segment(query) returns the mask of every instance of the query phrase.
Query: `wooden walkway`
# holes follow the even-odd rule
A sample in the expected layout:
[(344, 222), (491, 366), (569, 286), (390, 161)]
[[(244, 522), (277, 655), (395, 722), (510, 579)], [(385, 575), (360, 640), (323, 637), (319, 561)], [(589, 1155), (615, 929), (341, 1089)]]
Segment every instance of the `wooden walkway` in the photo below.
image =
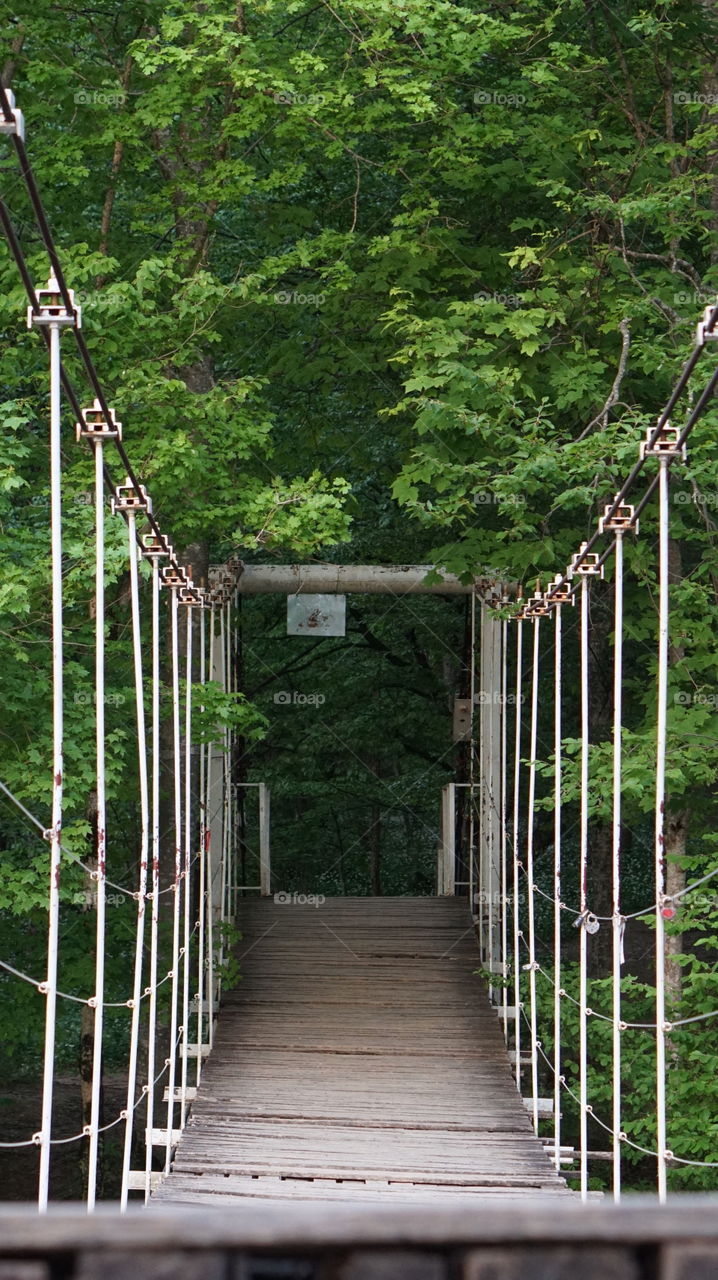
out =
[(236, 1204), (238, 1197), (284, 1200), (460, 1201), (467, 1204), (498, 1196), (572, 1196), (544, 1152), (516, 1090), (499, 1024), (476, 970), (479, 957), (466, 901), (454, 898), (336, 898), (314, 908), (261, 900), (242, 904), (239, 925), (243, 936), (237, 952), (243, 977), (238, 987), (223, 998), (215, 1042), (170, 1174), (154, 1194), (155, 1203)]

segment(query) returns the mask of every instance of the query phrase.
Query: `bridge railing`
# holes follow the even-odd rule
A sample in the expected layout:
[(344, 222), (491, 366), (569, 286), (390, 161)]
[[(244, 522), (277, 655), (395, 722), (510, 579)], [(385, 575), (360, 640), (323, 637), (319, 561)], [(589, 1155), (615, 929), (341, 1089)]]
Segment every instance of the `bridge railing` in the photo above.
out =
[[(681, 1058), (681, 1035), (707, 1035), (718, 1012), (718, 995), (706, 1010), (704, 988), (693, 1000), (678, 997), (669, 975), (677, 963), (667, 943), (673, 917), (718, 871), (710, 858), (692, 883), (679, 883), (667, 858), (669, 748), (680, 761), (680, 724), (669, 733), (669, 679), (682, 639), (671, 632), (670, 603), (675, 580), (670, 482), (687, 464), (687, 439), (717, 391), (718, 371), (714, 366), (700, 392), (688, 387), (701, 357), (718, 336), (718, 303), (706, 308), (692, 351), (658, 420), (636, 444), (636, 463), (566, 567), (524, 602), (498, 598), (481, 604), (474, 782), (468, 784), (471, 822), (457, 827), (458, 783), (443, 789), (438, 892), (466, 892), (456, 868), (469, 863), (469, 892), (489, 987), (510, 1045), (518, 1089), (526, 1095), (537, 1134), (547, 1111), (552, 1111), (550, 1151), (558, 1169), (575, 1159), (581, 1195), (587, 1198), (591, 1161), (609, 1161), (613, 1196), (620, 1199), (626, 1158), (653, 1161), (658, 1197), (665, 1200), (670, 1169), (718, 1170), (718, 1149), (698, 1159), (670, 1136), (667, 1096)], [(652, 883), (639, 910), (625, 911), (625, 793), (635, 794), (635, 779), (626, 775), (641, 750), (652, 791)], [(639, 616), (642, 671), (649, 673), (643, 695), (645, 717), (638, 733), (634, 707), (627, 758), (626, 690), (633, 673), (623, 664), (627, 636), (634, 645)], [(623, 942), (640, 925), (652, 929), (653, 983), (629, 982)], [(600, 647), (610, 665), (610, 737), (596, 741), (593, 652)], [(609, 909), (598, 907), (592, 855), (599, 825), (610, 828)], [(603, 987), (594, 977), (599, 930), (610, 932), (609, 958)], [(635, 1065), (650, 1101), (638, 1107), (629, 1081)], [(574, 1146), (563, 1145), (562, 1110), (575, 1113)], [(682, 426), (670, 421), (685, 394), (689, 398)], [(611, 1083), (596, 1100), (596, 1067)], [(632, 615), (624, 616), (625, 579), (629, 572)], [(641, 555), (627, 555), (627, 544), (644, 543)], [(546, 812), (552, 813), (550, 844), (546, 849)], [(685, 1052), (701, 1054), (697, 1040)], [(692, 697), (678, 692), (679, 705)]]
[[(238, 861), (237, 790), (233, 783), (234, 732), (230, 715), (215, 732), (211, 711), (219, 694), (230, 711), (237, 691), (236, 642), (237, 561), (210, 568), (206, 580), (196, 585), (154, 513), (151, 495), (136, 473), (83, 332), (81, 312), (64, 275), (25, 145), (23, 118), (11, 93), (0, 85), (0, 130), (13, 146), (52, 271), (45, 288), (36, 288), (6, 204), (0, 199), (0, 220), (28, 297), (27, 323), (43, 338), (49, 354), (53, 761), (50, 777), (51, 817), (42, 821), (3, 783), (3, 793), (49, 847), (47, 968), (41, 979), (0, 960), (0, 967), (14, 981), (27, 983), (44, 996), (45, 1014), (42, 1109), (37, 1131), (1, 1146), (7, 1148), (39, 1147), (39, 1208), (48, 1208), (51, 1159), (57, 1147), (75, 1143), (87, 1147), (87, 1208), (95, 1208), (102, 1136), (120, 1126), (124, 1129), (121, 1199), (123, 1209), (133, 1191), (148, 1195), (169, 1167), (212, 1043), (226, 955), (228, 928), (234, 918)], [(57, 982), (63, 918), (70, 911), (64, 885), (77, 861), (63, 845), (67, 800), (65, 709), (67, 693), (63, 647), (65, 610), (63, 420), (69, 408), (78, 446), (89, 449), (94, 461), (94, 677), (93, 704), (96, 793), (93, 860), (82, 863), (88, 887), (82, 906), (95, 912), (94, 978), (91, 992), (65, 992)], [(117, 845), (125, 855), (127, 833), (114, 829), (107, 803), (106, 676), (106, 540), (112, 521), (125, 521), (129, 581), (139, 835), (133, 882), (119, 883), (114, 868)], [(60, 1001), (92, 1010), (91, 1100), (85, 1125), (75, 1134), (57, 1133), (52, 1119)], [(107, 1009), (127, 1010), (128, 1078), (125, 1108), (108, 1122), (102, 1119), (101, 1102)], [(108, 1000), (108, 971), (118, 984), (117, 961), (107, 953), (106, 911), (109, 891), (135, 904), (134, 949), (124, 1000)], [(269, 892), (268, 792), (260, 786), (260, 891)], [(85, 404), (62, 355), (69, 340), (89, 387), (91, 400)], [(140, 1047), (146, 1045), (146, 1067), (140, 1068)], [(144, 1154), (143, 1167), (133, 1167), (137, 1153)], [(162, 715), (161, 698), (169, 705), (169, 717)], [(113, 475), (119, 460), (123, 484)]]

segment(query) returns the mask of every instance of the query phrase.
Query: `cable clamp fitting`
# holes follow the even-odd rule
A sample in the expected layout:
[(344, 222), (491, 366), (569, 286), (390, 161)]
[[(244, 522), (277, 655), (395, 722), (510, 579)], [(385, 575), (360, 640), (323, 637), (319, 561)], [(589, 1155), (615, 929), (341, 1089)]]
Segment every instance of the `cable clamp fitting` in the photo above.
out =
[(105, 415), (99, 402), (96, 398), (91, 407), (81, 410), (82, 421), (75, 424), (77, 441), (84, 439), (105, 441), (110, 439), (121, 440), (122, 436), (122, 424), (116, 420), (114, 410), (109, 410), (109, 420)]
[(524, 614), (527, 619), (535, 619), (549, 615), (551, 611), (551, 607), (546, 596), (541, 591), (538, 581), (535, 592), (529, 599), (524, 609)]
[(718, 299), (717, 301), (705, 307), (702, 320), (698, 322), (696, 337), (696, 346), (703, 347), (707, 340), (718, 339), (718, 315), (712, 325), (711, 323), (718, 304)]
[(173, 549), (166, 536), (161, 534), (149, 533), (142, 536), (142, 554), (148, 559), (157, 558), (171, 557), (173, 553)]
[(639, 530), (639, 522), (635, 517), (635, 509), (633, 505), (620, 503), (616, 499), (613, 504), (607, 504), (604, 510), (604, 514), (599, 518), (598, 529), (601, 534), (608, 531), (623, 532), (632, 532), (637, 535)]
[(145, 487), (141, 484), (136, 488), (128, 476), (124, 485), (117, 486), (111, 499), (110, 506), (113, 514), (124, 513), (134, 513), (143, 512), (148, 513), (152, 511), (152, 502)]
[(680, 435), (680, 429), (667, 421), (659, 427), (647, 428), (646, 439), (640, 443), (640, 456), (642, 460), (650, 457), (665, 458), (679, 458), (684, 462), (687, 457), (687, 451), (685, 443), (679, 445)]
[(183, 566), (170, 564), (161, 570), (160, 576), (162, 586), (173, 589), (178, 588), (183, 588), (189, 586), (189, 580), (186, 572)]
[(14, 135), (24, 141), (25, 137), (24, 117), (22, 111), (18, 108), (16, 108), (14, 94), (9, 90), (5, 90), (10, 109), (11, 118), (9, 121), (0, 111), (0, 135), (5, 135), (10, 136)]
[(553, 582), (550, 586), (547, 593), (547, 598), (550, 604), (554, 606), (566, 604), (571, 605), (575, 605), (575, 598), (573, 590), (569, 585), (565, 577), (559, 574), (555, 578)]
[(67, 290), (72, 308), (68, 310), (56, 279), (51, 275), (46, 288), (35, 290), (36, 302), (35, 306), (29, 306), (27, 310), (27, 326), (29, 330), (35, 325), (49, 325), (72, 326), (81, 329), (81, 307), (75, 306), (73, 290)]
[(583, 541), (578, 552), (574, 554), (566, 572), (567, 578), (572, 578), (576, 575), (586, 577), (593, 576), (604, 577), (604, 566), (599, 563), (600, 558), (597, 552), (587, 552), (588, 543)]
[(188, 586), (180, 588), (178, 592), (178, 604), (193, 607), (204, 607), (204, 594), (200, 588), (196, 588), (190, 581)]

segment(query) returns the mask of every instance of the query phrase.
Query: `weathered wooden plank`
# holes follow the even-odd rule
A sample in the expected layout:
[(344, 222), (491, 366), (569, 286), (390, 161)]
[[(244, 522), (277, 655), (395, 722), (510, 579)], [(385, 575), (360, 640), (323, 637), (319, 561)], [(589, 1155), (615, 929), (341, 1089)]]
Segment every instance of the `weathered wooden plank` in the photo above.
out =
[(370, 1199), (401, 1196), (408, 1202), (458, 1196), (464, 1202), (491, 1195), (547, 1195), (573, 1200), (534, 1134), (511, 1073), (500, 1026), (476, 971), (479, 961), (473, 924), (465, 900), (407, 899), (332, 899), (316, 907), (257, 901), (241, 904), (237, 953), (243, 982), (222, 1000), (215, 1042), (170, 1174), (154, 1195), (157, 1203), (187, 1203), (194, 1196), (209, 1204), (250, 1200)]

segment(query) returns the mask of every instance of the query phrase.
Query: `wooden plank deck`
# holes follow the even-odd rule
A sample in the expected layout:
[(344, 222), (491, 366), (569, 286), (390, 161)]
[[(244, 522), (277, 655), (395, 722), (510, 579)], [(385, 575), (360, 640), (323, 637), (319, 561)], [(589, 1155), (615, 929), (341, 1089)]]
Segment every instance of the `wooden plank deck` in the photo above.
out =
[(239, 927), (243, 935), (237, 953), (243, 978), (238, 987), (223, 998), (214, 1046), (170, 1173), (153, 1196), (158, 1203), (228, 1204), (242, 1197), (276, 1200), (382, 1200), (390, 1203), (457, 1200), (468, 1204), (498, 1197), (571, 1196), (538, 1141), (516, 1090), (499, 1024), (476, 970), (479, 956), (466, 900), (451, 898), (336, 898), (316, 908), (261, 900), (241, 904)]

